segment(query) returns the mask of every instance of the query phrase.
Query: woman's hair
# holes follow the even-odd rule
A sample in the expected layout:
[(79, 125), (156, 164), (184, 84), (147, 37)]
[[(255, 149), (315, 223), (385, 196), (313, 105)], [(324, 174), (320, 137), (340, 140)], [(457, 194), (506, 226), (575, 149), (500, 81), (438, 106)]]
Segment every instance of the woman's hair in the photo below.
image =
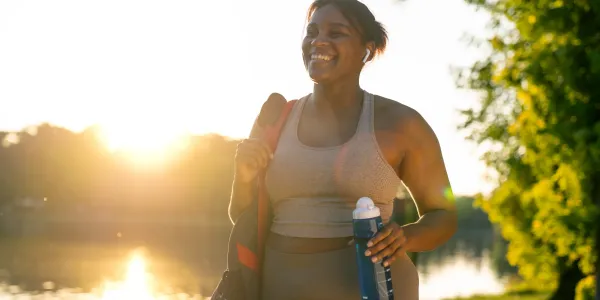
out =
[(348, 19), (352, 25), (362, 36), (363, 42), (373, 42), (375, 45), (374, 57), (383, 53), (386, 47), (388, 38), (387, 32), (381, 23), (377, 21), (371, 11), (361, 2), (357, 0), (315, 0), (309, 7), (307, 15), (307, 20), (309, 20), (315, 12), (316, 10), (329, 4), (335, 5), (344, 16), (344, 17)]

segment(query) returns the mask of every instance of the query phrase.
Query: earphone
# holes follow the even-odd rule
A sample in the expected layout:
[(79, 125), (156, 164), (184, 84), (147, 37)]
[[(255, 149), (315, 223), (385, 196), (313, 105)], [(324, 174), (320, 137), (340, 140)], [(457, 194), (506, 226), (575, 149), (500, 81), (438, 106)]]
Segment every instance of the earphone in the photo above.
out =
[(366, 52), (366, 54), (363, 59), (362, 62), (365, 63), (366, 63), (371, 53), (369, 49), (367, 47)]

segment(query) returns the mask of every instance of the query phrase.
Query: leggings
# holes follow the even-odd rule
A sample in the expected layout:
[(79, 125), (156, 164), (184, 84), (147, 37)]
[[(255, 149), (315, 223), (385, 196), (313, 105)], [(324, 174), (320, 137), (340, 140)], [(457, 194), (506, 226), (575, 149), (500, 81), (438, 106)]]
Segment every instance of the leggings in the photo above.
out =
[[(309, 254), (287, 253), (281, 252), (266, 245), (263, 271), (262, 300), (360, 300), (361, 296), (358, 281), (358, 270), (356, 264), (355, 249), (351, 246), (338, 250)], [(392, 280), (395, 300), (418, 300), (419, 280), (417, 270), (408, 256), (404, 255), (392, 264)]]

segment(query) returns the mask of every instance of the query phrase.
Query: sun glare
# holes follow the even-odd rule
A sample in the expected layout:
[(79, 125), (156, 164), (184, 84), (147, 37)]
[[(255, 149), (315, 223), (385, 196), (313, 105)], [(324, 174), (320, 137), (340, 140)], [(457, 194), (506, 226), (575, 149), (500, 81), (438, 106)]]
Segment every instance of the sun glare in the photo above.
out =
[(171, 157), (180, 150), (184, 149), (187, 145), (189, 134), (184, 130), (179, 129), (173, 126), (167, 126), (163, 124), (159, 126), (153, 126), (147, 123), (144, 124), (138, 123), (138, 125), (116, 126), (102, 126), (102, 139), (111, 152), (118, 152), (126, 155), (133, 161), (137, 163), (148, 164), (154, 164), (162, 162)]
[(132, 299), (141, 300), (149, 300), (154, 299), (151, 290), (150, 274), (146, 270), (146, 262), (143, 256), (138, 253), (134, 253), (129, 261), (125, 278), (123, 282), (113, 283), (115, 282), (109, 282), (105, 284), (104, 292), (102, 298), (104, 300), (128, 300)]

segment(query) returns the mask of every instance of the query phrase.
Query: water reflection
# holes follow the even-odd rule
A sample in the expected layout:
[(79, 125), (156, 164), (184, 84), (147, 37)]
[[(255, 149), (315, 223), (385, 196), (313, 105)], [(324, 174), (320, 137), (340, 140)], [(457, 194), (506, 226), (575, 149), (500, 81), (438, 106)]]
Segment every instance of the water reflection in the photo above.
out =
[(504, 243), (491, 227), (489, 228), (460, 228), (453, 238), (435, 251), (419, 254), (417, 259), (420, 276), (420, 291), (422, 299), (440, 299), (453, 297), (468, 296), (476, 294), (489, 294), (500, 293), (504, 290), (508, 277), (515, 272), (505, 261), (505, 252), (501, 251)]
[(497, 273), (493, 270), (489, 255), (486, 252), (477, 262), (462, 255), (456, 255), (452, 257), (440, 264), (431, 268), (426, 272), (420, 271), (420, 294), (422, 299), (440, 299), (452, 297), (469, 296), (476, 294), (490, 294), (501, 293), (504, 289), (505, 282), (502, 278), (498, 278)]
[[(76, 239), (76, 234), (70, 234), (69, 240), (63, 240), (57, 237), (49, 237), (42, 239), (0, 239), (0, 281), (8, 284), (0, 287), (0, 299), (17, 299), (7, 295), (29, 295), (18, 299), (137, 299), (141, 300), (168, 299), (204, 299), (200, 295), (209, 296), (226, 265), (227, 239), (230, 228), (201, 224), (196, 226), (159, 224), (155, 226), (146, 223), (137, 225), (115, 226), (110, 234), (103, 234), (98, 226), (99, 233), (90, 234), (90, 225), (80, 239)], [(432, 300), (483, 293), (502, 292), (505, 271), (502, 267), (502, 249), (491, 229), (466, 229), (460, 231), (447, 244), (433, 252), (419, 254), (416, 260), (420, 276), (421, 299)], [(110, 223), (104, 223), (101, 230), (106, 230)], [(99, 240), (101, 236), (106, 236), (106, 240)], [(118, 237), (114, 232), (123, 232)], [(95, 241), (90, 241), (90, 236), (94, 237)], [(63, 236), (66, 229), (61, 229)]]
[(134, 252), (129, 260), (125, 279), (121, 282), (105, 282), (103, 289), (104, 291), (102, 297), (103, 300), (121, 300), (129, 299), (150, 300), (154, 299), (151, 289), (151, 274), (148, 273), (146, 269), (146, 262), (143, 256), (140, 252)]
[[(153, 262), (142, 250), (136, 249), (128, 255), (125, 272), (120, 280), (106, 281), (100, 286), (93, 289), (85, 294), (81, 289), (64, 289), (39, 293), (22, 291), (18, 286), (0, 286), (0, 299), (26, 299), (62, 299), (129, 300), (133, 299), (142, 300), (175, 299), (179, 300), (190, 299), (209, 299), (198, 295), (190, 295), (182, 293), (172, 293), (157, 290), (163, 280), (168, 282), (168, 278), (158, 278), (149, 270), (148, 265)], [(490, 251), (484, 250), (480, 259), (459, 253), (448, 255), (440, 261), (423, 256), (419, 259), (419, 269), (421, 278), (420, 287), (421, 299), (428, 300), (442, 299), (448, 297), (466, 296), (478, 293), (500, 293), (503, 289), (503, 281), (498, 278), (498, 274), (493, 269), (489, 255)], [(47, 290), (53, 290), (56, 285), (52, 282), (44, 282), (43, 287)], [(426, 255), (437, 257), (437, 253), (433, 252)], [(453, 248), (452, 242), (448, 244), (448, 248)], [(436, 262), (433, 266), (432, 261)], [(440, 251), (447, 254), (448, 252)]]
[[(131, 252), (127, 265), (126, 272), (121, 281), (105, 281), (100, 287), (94, 288), (89, 292), (83, 292), (81, 288), (71, 289), (60, 289), (53, 291), (35, 292), (37, 291), (24, 291), (17, 285), (0, 285), (0, 299), (33, 299), (42, 299), (46, 300), (55, 299), (124, 300), (167, 300), (171, 299), (176, 300), (194, 300), (209, 299), (200, 295), (190, 295), (183, 293), (171, 293), (156, 291), (155, 288), (157, 285), (154, 276), (147, 270), (148, 258), (139, 250), (135, 250)], [(54, 282), (44, 282), (42, 285), (45, 290), (54, 290), (55, 286)]]

